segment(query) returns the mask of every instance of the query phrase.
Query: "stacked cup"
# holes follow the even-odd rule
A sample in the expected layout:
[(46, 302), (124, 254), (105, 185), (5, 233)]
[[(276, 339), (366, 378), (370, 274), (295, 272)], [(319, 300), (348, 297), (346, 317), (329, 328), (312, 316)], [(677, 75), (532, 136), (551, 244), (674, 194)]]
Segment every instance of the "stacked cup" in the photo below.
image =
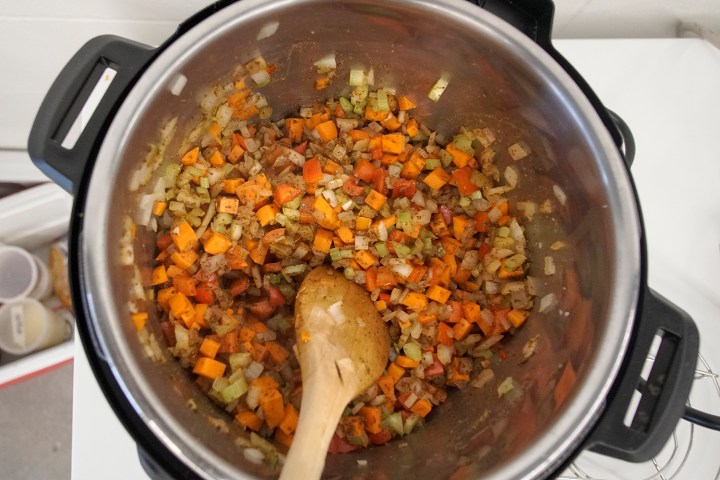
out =
[(48, 267), (35, 255), (17, 246), (0, 245), (0, 303), (4, 304), (0, 308), (0, 350), (15, 355), (22, 355), (58, 344), (66, 338), (67, 326), (63, 317), (45, 306), (40, 300), (47, 298), (52, 293), (52, 283)]

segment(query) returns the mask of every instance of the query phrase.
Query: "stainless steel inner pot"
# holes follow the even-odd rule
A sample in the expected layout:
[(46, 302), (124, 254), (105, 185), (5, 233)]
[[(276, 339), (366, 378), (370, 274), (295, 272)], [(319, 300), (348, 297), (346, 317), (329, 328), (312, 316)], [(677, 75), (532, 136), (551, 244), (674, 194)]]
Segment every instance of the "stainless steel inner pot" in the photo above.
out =
[[(374, 68), (376, 86), (391, 86), (418, 102), (417, 114), (426, 124), (448, 135), (460, 126), (488, 126), (497, 133), (501, 166), (510, 162), (504, 147), (520, 139), (529, 144), (534, 153), (515, 164), (522, 172), (517, 199), (554, 202), (555, 212), (528, 223), (532, 272), (543, 280), (540, 295), (555, 291), (559, 305), (543, 314), (534, 312), (524, 327), (504, 344), (508, 357), (494, 369), (499, 381), (510, 374), (522, 386), (523, 396), (515, 403), (499, 398), (495, 386), (454, 391), (418, 431), (387, 446), (327, 457), (326, 476), (333, 478), (449, 478), (540, 478), (553, 471), (576, 451), (601, 411), (628, 344), (640, 288), (640, 221), (628, 173), (608, 131), (577, 85), (540, 47), (494, 15), (461, 0), (353, 1), (313, 0), (243, 1), (227, 6), (197, 24), (164, 49), (138, 80), (117, 111), (99, 151), (87, 191), (81, 246), (82, 283), (97, 341), (95, 354), (108, 364), (124, 396), (152, 434), (181, 462), (202, 478), (249, 478), (272, 473), (246, 460), (233, 438), (248, 435), (227, 416), (227, 433), (220, 433), (208, 418), (225, 418), (195, 387), (187, 374), (173, 360), (159, 365), (146, 358), (129, 319), (129, 268), (118, 265), (118, 251), (124, 217), (136, 209), (138, 195), (129, 193), (129, 183), (168, 120), (178, 117), (178, 127), (166, 154), (176, 156), (180, 142), (199, 115), (198, 98), (205, 89), (226, 79), (233, 68), (260, 53), (278, 68), (263, 91), (278, 119), (308, 103), (349, 92), (346, 78), (351, 67)], [(336, 79), (327, 91), (315, 92), (313, 62), (333, 51), (339, 63)], [(542, 261), (556, 239), (569, 245), (556, 255), (559, 272), (552, 278), (542, 276)], [(140, 267), (149, 266), (153, 253), (152, 237), (139, 231), (134, 253)], [(428, 90), (441, 75), (451, 83), (437, 104), (427, 99)], [(519, 366), (520, 351), (528, 339), (540, 333), (536, 355)], [(560, 378), (573, 384), (567, 398), (554, 393)], [(188, 82), (178, 96), (170, 91), (181, 74)], [(277, 23), (274, 35), (258, 40), (258, 32)], [(554, 187), (565, 193), (566, 203), (560, 203)], [(188, 409), (187, 399), (194, 398), (199, 410)]]

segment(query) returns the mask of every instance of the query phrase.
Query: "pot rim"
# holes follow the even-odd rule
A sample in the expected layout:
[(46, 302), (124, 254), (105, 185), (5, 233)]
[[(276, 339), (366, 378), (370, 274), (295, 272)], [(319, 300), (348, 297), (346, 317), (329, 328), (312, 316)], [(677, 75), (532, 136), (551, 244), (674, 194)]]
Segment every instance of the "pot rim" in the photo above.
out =
[[(412, 0), (399, 3), (450, 17), (458, 22), (467, 23), (502, 43), (521, 60), (534, 66), (537, 75), (550, 84), (575, 114), (598, 161), (607, 168), (604, 188), (616, 190), (608, 206), (618, 228), (613, 232), (615, 244), (624, 248), (618, 248), (614, 264), (616, 275), (612, 289), (614, 301), (608, 312), (609, 320), (597, 357), (609, 360), (589, 367), (581, 387), (564, 408), (564, 414), (535, 442), (509, 464), (489, 473), (488, 478), (539, 478), (553, 471), (575, 451), (595, 424), (605, 406), (605, 397), (613, 385), (626, 352), (635, 320), (641, 280), (641, 224), (631, 179), (620, 154), (610, 135), (586, 97), (565, 71), (540, 47), (516, 29), (495, 16), (462, 0)], [(200, 476), (207, 478), (232, 477), (238, 473), (235, 467), (217, 456), (204, 446), (192, 443), (185, 428), (165, 411), (143, 378), (133, 374), (141, 367), (121, 340), (124, 336), (118, 322), (112, 290), (102, 282), (111, 266), (106, 255), (108, 242), (109, 202), (93, 200), (108, 196), (107, 179), (116, 177), (117, 160), (123, 153), (132, 129), (126, 126), (138, 124), (144, 110), (158, 91), (168, 85), (177, 68), (208, 42), (243, 23), (249, 17), (283, 9), (286, 4), (311, 3), (315, 0), (283, 0), (276, 2), (244, 0), (227, 6), (204, 19), (174, 40), (154, 59), (122, 102), (101, 144), (91, 176), (86, 181), (87, 191), (81, 240), (81, 265), (83, 292), (91, 318), (87, 319), (97, 338), (92, 354), (101, 356), (109, 365), (114, 381), (133, 407), (133, 412), (152, 432), (170, 452)], [(390, 3), (378, 0), (362, 0), (367, 3), (388, 7)]]

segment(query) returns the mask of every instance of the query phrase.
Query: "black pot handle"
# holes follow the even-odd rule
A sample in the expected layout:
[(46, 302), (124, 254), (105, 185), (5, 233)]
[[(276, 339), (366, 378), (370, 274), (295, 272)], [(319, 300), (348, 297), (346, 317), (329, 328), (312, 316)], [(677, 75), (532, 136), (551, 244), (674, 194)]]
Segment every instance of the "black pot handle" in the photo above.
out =
[[(35, 118), (28, 141), (28, 152), (35, 165), (53, 181), (69, 192), (74, 194), (84, 174), (88, 170), (104, 133), (121, 100), (155, 53), (152, 47), (115, 36), (107, 35), (91, 39), (78, 51), (62, 70), (48, 91)], [(74, 144), (62, 146), (67, 135), (107, 67), (117, 72)]]
[(618, 147), (623, 150), (626, 163), (629, 167), (634, 157), (634, 142), (632, 134), (626, 124), (615, 114), (608, 111), (588, 84), (572, 65), (556, 50), (552, 44), (551, 38), (554, 15), (554, 4), (552, 0), (468, 0), (501, 18), (519, 30), (535, 42), (542, 48), (564, 69), (583, 92), (597, 112)]
[[(699, 347), (699, 334), (696, 326), (688, 314), (647, 286), (642, 296), (637, 327), (620, 375), (608, 397), (608, 405), (586, 442), (585, 447), (596, 452), (626, 461), (639, 462), (650, 460), (660, 452), (672, 433), (683, 414), (694, 377)], [(661, 337), (650, 372), (643, 376), (643, 368), (656, 336)], [(634, 415), (626, 422), (628, 409), (633, 404), (633, 396), (640, 398)]]

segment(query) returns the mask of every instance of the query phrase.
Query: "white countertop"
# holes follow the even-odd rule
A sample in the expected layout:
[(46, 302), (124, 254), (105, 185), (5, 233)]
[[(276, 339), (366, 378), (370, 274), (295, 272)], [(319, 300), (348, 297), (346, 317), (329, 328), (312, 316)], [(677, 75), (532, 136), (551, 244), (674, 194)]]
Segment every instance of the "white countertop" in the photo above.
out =
[[(720, 150), (717, 143), (720, 131), (720, 51), (701, 40), (654, 39), (645, 40), (557, 40), (556, 46), (587, 80), (607, 107), (621, 115), (631, 127), (637, 143), (637, 155), (632, 169), (645, 219), (649, 258), (649, 283), (651, 287), (687, 311), (699, 326), (702, 338), (701, 351), (716, 372), (720, 372), (720, 353), (708, 340), (720, 338)], [(95, 382), (79, 342), (76, 347), (73, 418), (73, 479), (80, 480), (121, 480), (146, 478), (138, 462), (134, 443), (114, 416)], [(691, 459), (679, 478), (698, 479), (715, 478), (720, 464), (716, 447), (720, 433), (695, 430), (696, 439)], [(604, 470), (610, 478), (641, 478), (634, 468), (621, 462), (611, 462), (597, 455), (583, 454), (580, 463), (591, 471)], [(716, 409), (720, 405), (716, 394), (709, 389), (694, 388), (692, 400), (695, 406)], [(696, 441), (703, 435), (710, 441)]]

